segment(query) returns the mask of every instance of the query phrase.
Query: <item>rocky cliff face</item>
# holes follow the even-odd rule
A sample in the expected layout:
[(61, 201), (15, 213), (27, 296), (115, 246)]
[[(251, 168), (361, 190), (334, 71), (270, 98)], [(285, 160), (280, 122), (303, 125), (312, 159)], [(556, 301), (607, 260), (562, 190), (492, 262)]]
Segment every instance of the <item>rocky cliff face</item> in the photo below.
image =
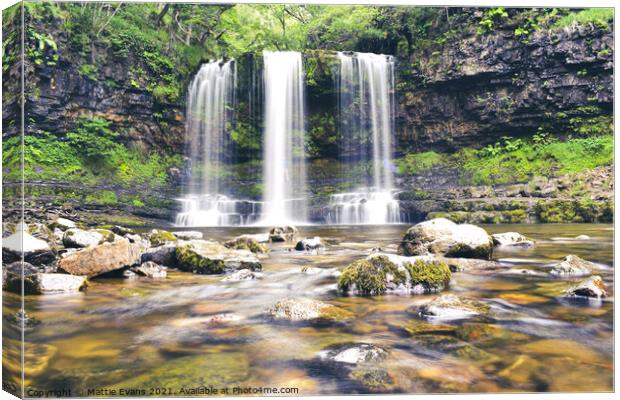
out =
[(526, 136), (534, 134), (539, 128), (561, 135), (573, 117), (595, 118), (601, 116), (611, 116), (613, 105), (613, 33), (590, 25), (584, 25), (553, 31), (543, 30), (535, 32), (525, 39), (514, 34), (515, 24), (507, 24), (486, 35), (478, 34), (472, 23), (454, 29), (463, 29), (458, 38), (446, 41), (445, 45), (414, 52), (409, 59), (400, 59), (398, 132), (399, 152), (432, 150), (449, 151), (462, 146), (478, 146), (493, 142), (502, 136)]

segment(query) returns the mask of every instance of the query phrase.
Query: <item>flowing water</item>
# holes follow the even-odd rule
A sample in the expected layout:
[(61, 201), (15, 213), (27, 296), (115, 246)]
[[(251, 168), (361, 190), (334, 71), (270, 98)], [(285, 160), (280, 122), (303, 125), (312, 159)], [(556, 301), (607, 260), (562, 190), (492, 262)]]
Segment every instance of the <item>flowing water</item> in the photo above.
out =
[[(327, 222), (339, 224), (373, 224), (396, 223), (401, 221), (398, 201), (394, 197), (392, 156), (393, 158), (394, 102), (394, 59), (390, 56), (368, 53), (346, 53), (338, 52), (340, 64), (337, 77), (339, 98), (341, 153), (345, 175), (350, 183), (360, 186), (355, 192), (332, 195), (330, 199), (330, 210)], [(352, 176), (350, 165), (369, 162), (372, 166), (367, 175), (361, 178)]]
[[(449, 323), (423, 321), (416, 316), (416, 309), (435, 295), (411, 296), (341, 297), (337, 292), (331, 269), (341, 269), (377, 248), (393, 253), (407, 225), (300, 227), (302, 236), (321, 236), (327, 248), (319, 254), (289, 251), (286, 244), (272, 244), (269, 256), (263, 260), (263, 279), (233, 283), (222, 281), (222, 276), (207, 276), (171, 271), (167, 280), (94, 279), (86, 292), (72, 295), (26, 296), (26, 311), (35, 323), (25, 334), (26, 359), (35, 360), (25, 371), (27, 386), (40, 389), (72, 389), (73, 393), (87, 395), (89, 388), (124, 388), (145, 389), (148, 396), (157, 387), (160, 394), (181, 394), (180, 389), (202, 386), (298, 388), (298, 395), (379, 392), (609, 391), (613, 389), (613, 229), (611, 225), (487, 225), (489, 232), (518, 231), (537, 240), (537, 246), (532, 250), (496, 251), (494, 255), (506, 267), (544, 269), (546, 264), (573, 253), (599, 264), (599, 272), (608, 287), (609, 297), (599, 302), (568, 301), (558, 296), (574, 279), (503, 275), (498, 271), (454, 272), (449, 293), (480, 299), (490, 304), (497, 316)], [(353, 319), (334, 323), (284, 323), (271, 321), (263, 311), (281, 298), (299, 296), (315, 298), (341, 307), (355, 315)], [(382, 346), (390, 353), (369, 371), (319, 361), (318, 354), (329, 345), (362, 342)], [(18, 333), (10, 316), (18, 310), (19, 298), (5, 292), (4, 330), (5, 346), (18, 346)], [(259, 228), (203, 228), (206, 238), (222, 240), (244, 233), (262, 232)], [(235, 317), (219, 323), (209, 322), (209, 316), (230, 312)], [(305, 266), (325, 269), (325, 273), (302, 273)], [(7, 358), (3, 359), (5, 368), (16, 368)], [(582, 233), (591, 237), (585, 240), (573, 239)]]
[(281, 225), (295, 222), (302, 223), (307, 221), (306, 196), (306, 172), (304, 143), (305, 126), (304, 95), (305, 77), (301, 52), (264, 52), (265, 121), (264, 163), (264, 190), (265, 212), (262, 222), (266, 225)]
[(188, 88), (188, 95), (186, 133), (186, 153), (190, 159), (191, 178), (187, 195), (181, 199), (182, 211), (177, 215), (176, 224), (180, 226), (222, 226), (243, 224), (248, 220), (253, 222), (255, 216), (242, 214), (246, 202), (237, 200), (228, 195), (230, 184), (226, 179), (225, 166), (230, 163), (233, 154), (230, 130), (234, 123), (234, 115), (236, 80), (236, 68), (233, 60), (227, 61), (217, 61), (203, 64)]

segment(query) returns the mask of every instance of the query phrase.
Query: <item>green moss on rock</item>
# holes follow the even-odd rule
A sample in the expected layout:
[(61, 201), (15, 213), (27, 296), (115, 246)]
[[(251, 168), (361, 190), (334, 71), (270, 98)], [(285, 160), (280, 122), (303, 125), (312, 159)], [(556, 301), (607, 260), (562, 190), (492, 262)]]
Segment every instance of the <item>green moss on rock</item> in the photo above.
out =
[(246, 235), (243, 235), (224, 243), (224, 246), (230, 249), (245, 250), (250, 251), (254, 253), (266, 253), (270, 250), (266, 246), (258, 242), (256, 239)]
[(407, 279), (406, 272), (399, 270), (397, 265), (392, 262), (385, 256), (377, 256), (369, 259), (359, 260), (346, 267), (338, 281), (338, 287), (343, 293), (347, 293), (354, 288), (362, 295), (377, 295), (384, 294), (388, 288), (388, 273), (391, 277), (390, 282), (396, 285), (406, 284)]
[(164, 244), (168, 242), (174, 242), (178, 239), (170, 232), (163, 230), (157, 229), (153, 229), (149, 235), (150, 240), (152, 246), (159, 246)]
[(176, 254), (178, 267), (182, 270), (202, 274), (217, 274), (225, 272), (225, 263), (223, 258), (207, 258), (203, 256), (191, 245), (187, 245), (183, 246), (176, 247)]
[(449, 284), (452, 274), (450, 268), (445, 262), (436, 260), (428, 261), (420, 259), (412, 263), (405, 263), (405, 267), (409, 273), (412, 286), (421, 285), (425, 288), (425, 291), (437, 291), (442, 289)]

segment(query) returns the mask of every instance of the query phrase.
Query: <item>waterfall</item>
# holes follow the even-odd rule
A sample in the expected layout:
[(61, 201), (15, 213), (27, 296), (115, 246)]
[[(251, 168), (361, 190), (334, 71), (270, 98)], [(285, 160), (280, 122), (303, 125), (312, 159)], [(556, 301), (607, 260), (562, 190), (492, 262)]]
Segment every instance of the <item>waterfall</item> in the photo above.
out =
[(290, 223), (304, 223), (307, 217), (306, 196), (306, 180), (304, 140), (305, 129), (304, 90), (304, 72), (301, 52), (273, 52), (265, 51), (263, 55), (264, 67), (265, 117), (263, 172), (264, 176), (264, 198), (265, 214), (262, 221), (265, 225), (280, 225)]
[[(327, 219), (328, 224), (370, 224), (397, 223), (401, 221), (399, 203), (394, 197), (392, 156), (393, 152), (392, 140), (394, 127), (394, 60), (391, 56), (368, 53), (353, 53), (347, 54), (339, 52), (338, 86), (339, 100), (341, 150), (346, 180), (362, 186), (354, 192), (331, 195)], [(361, 177), (349, 172), (355, 170), (354, 166), (367, 164), (372, 163), (368, 173)]]
[(236, 66), (233, 60), (225, 62), (220, 60), (203, 64), (188, 88), (186, 127), (186, 152), (190, 160), (190, 175), (189, 193), (181, 201), (182, 209), (175, 219), (178, 226), (210, 226), (243, 225), (255, 222), (260, 212), (260, 203), (232, 199), (228, 192), (230, 185), (226, 168), (233, 160), (232, 144), (229, 133), (234, 123), (234, 115), (236, 80)]

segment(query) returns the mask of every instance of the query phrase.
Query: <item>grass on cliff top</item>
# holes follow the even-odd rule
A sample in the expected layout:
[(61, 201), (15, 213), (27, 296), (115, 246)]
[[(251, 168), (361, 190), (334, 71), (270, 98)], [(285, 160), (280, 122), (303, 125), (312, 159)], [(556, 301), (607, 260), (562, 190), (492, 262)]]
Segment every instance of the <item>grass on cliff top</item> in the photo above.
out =
[(600, 28), (606, 28), (609, 26), (609, 22), (612, 22), (614, 17), (614, 8), (590, 8), (579, 11), (569, 13), (558, 20), (553, 24), (552, 28), (559, 29), (573, 25), (574, 23), (581, 25), (591, 23)]

